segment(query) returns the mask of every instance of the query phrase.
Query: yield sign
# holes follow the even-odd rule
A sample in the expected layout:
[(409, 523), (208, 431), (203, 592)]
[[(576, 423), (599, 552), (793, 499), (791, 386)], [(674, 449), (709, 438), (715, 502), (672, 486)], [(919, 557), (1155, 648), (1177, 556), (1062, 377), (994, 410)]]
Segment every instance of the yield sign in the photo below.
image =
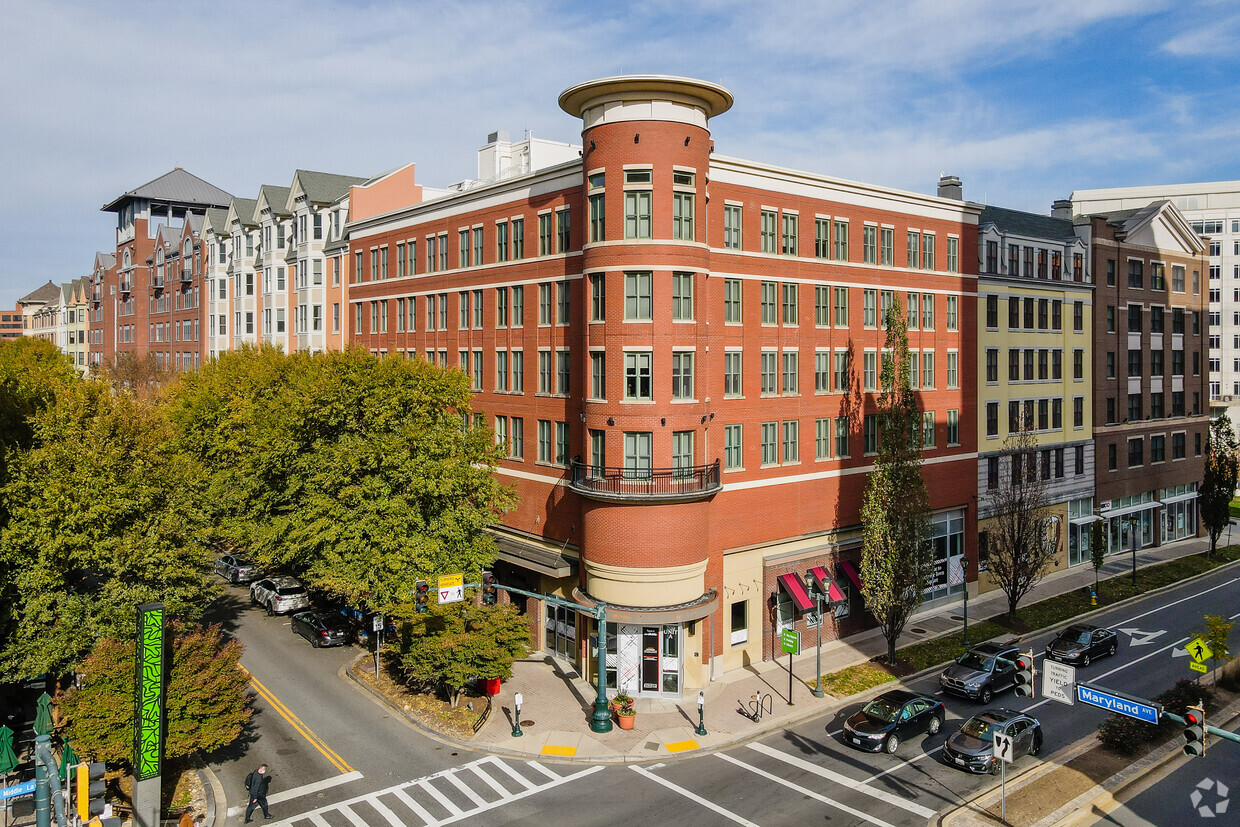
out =
[(458, 574), (440, 576), (437, 582), (439, 603), (442, 604), (463, 601), (463, 574)]
[(1159, 630), (1147, 632), (1136, 628), (1122, 628), (1117, 630), (1130, 636), (1130, 646), (1140, 646), (1150, 644), (1157, 638), (1165, 634), (1167, 630)]

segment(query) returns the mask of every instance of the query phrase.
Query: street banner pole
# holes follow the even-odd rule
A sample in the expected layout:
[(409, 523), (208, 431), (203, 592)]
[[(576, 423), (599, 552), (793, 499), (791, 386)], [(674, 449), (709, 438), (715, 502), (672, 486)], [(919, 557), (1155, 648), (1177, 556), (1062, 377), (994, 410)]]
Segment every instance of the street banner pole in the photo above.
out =
[(162, 766), (164, 754), (166, 687), (167, 665), (165, 655), (165, 609), (162, 603), (150, 603), (137, 606), (137, 644), (136, 648), (135, 715), (133, 807), (134, 827), (160, 827)]

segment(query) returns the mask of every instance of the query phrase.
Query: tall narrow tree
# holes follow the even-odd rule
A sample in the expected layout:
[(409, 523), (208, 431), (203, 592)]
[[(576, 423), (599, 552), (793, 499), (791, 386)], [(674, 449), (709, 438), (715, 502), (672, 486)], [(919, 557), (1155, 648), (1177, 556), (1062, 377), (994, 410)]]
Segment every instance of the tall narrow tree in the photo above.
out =
[(1230, 522), (1230, 503), (1234, 497), (1240, 471), (1237, 456), (1237, 440), (1228, 415), (1222, 414), (1211, 422), (1207, 445), (1207, 451), (1203, 481), (1198, 492), (1198, 500), (1202, 521), (1209, 534), (1211, 555), (1216, 548), (1218, 538)]
[(1009, 621), (1014, 621), (1018, 604), (1045, 575), (1052, 563), (1057, 549), (1057, 539), (1048, 535), (1048, 514), (1045, 477), (1039, 473), (1037, 443), (1029, 428), (1023, 427), (1010, 435), (1004, 442), (1002, 464), (1008, 473), (1001, 473), (998, 487), (988, 498), (993, 523), (990, 532), (989, 575), (1007, 595)]
[(888, 642), (888, 663), (895, 662), (895, 645), (910, 616), (920, 604), (932, 578), (934, 560), (928, 537), (930, 508), (928, 494), (922, 475), (922, 412), (917, 396), (911, 388), (907, 327), (899, 301), (894, 297), (885, 315), (887, 333), (882, 357), (881, 380), (877, 416), (879, 439), (873, 471), (869, 474), (862, 507), (863, 550), (861, 564), (861, 589), (868, 611), (873, 615)]

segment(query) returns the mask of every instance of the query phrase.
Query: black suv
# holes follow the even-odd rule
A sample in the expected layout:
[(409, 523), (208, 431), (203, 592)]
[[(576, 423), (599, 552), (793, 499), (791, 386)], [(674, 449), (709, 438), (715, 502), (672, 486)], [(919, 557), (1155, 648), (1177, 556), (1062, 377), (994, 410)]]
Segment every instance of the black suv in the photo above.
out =
[(994, 695), (1015, 685), (1015, 663), (1020, 651), (1013, 645), (988, 642), (974, 647), (957, 659), (956, 663), (944, 670), (940, 676), (940, 685), (943, 691), (963, 696), (987, 705)]

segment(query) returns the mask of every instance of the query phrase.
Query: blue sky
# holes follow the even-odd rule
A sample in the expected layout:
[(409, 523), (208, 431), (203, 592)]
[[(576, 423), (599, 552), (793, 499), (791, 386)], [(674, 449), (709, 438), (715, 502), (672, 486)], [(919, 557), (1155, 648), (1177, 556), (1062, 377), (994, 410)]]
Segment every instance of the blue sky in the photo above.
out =
[(419, 182), (437, 187), (474, 175), (476, 149), (494, 129), (576, 143), (581, 126), (555, 105), (560, 90), (590, 78), (623, 73), (675, 73), (720, 82), (735, 92), (735, 107), (711, 123), (718, 152), (846, 178), (932, 193), (941, 172), (960, 175), (968, 199), (1041, 212), (1076, 188), (1240, 179), (1240, 5), (1220, 0), (1161, 2), (1110, 0), (827, 2), (538, 3), (509, 0), (474, 2), (235, 2), (187, 3), (26, 0), (9, 5), (0, 41), (1, 178), (10, 193), (0, 208), (0, 307), (49, 280), (60, 282), (89, 273), (95, 250), (113, 250), (113, 216), (98, 211), (102, 203), (179, 165), (236, 195), (253, 197), (263, 182), (287, 186), (297, 167), (366, 176), (415, 160)]

